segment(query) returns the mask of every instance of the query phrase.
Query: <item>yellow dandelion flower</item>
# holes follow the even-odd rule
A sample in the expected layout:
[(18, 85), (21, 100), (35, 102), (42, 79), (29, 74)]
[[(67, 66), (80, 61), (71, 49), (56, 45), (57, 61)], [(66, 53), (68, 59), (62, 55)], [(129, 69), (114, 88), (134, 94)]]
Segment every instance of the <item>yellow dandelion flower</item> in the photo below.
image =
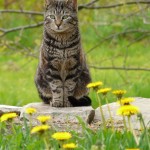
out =
[(37, 119), (43, 124), (44, 124), (49, 120), (51, 119), (51, 116), (38, 116)]
[(56, 139), (57, 140), (67, 140), (71, 138), (73, 136), (68, 132), (56, 132), (58, 133), (54, 133), (52, 136), (52, 138)]
[(66, 149), (73, 149), (77, 147), (77, 145), (73, 143), (69, 143), (67, 144), (63, 144), (63, 148)]
[(34, 108), (26, 108), (25, 112), (30, 115), (32, 115), (32, 114), (37, 112), (38, 111)]
[(136, 114), (140, 112), (138, 107), (131, 105), (123, 105), (125, 106), (121, 106), (117, 111), (117, 113), (118, 115), (129, 116)]
[(126, 92), (126, 90), (114, 90), (112, 93), (117, 96), (118, 99), (121, 99), (122, 97)]
[(133, 98), (123, 98), (120, 100), (116, 102), (120, 103), (122, 105), (130, 105), (131, 101), (132, 102), (136, 100)]
[(31, 134), (38, 133), (45, 133), (43, 132), (47, 130), (50, 129), (50, 126), (46, 125), (39, 125), (41, 126), (36, 126), (32, 128), (31, 133)]
[(103, 93), (101, 94), (105, 95), (113, 89), (109, 88), (102, 88), (104, 89), (100, 89), (96, 92), (99, 93)]
[(103, 83), (99, 81), (100, 82), (96, 82), (90, 83), (87, 85), (87, 88), (94, 88), (92, 89), (97, 90), (101, 85), (102, 87)]
[(2, 122), (9, 120), (13, 120), (12, 119), (17, 117), (18, 115), (15, 113), (5, 113), (7, 114), (3, 114), (0, 119), (1, 123)]

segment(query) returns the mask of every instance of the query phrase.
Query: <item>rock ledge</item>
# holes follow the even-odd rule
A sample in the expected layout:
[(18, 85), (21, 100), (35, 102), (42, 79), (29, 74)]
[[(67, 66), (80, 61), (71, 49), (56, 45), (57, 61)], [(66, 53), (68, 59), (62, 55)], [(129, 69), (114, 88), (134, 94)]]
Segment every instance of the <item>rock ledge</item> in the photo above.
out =
[[(31, 103), (22, 107), (10, 106), (4, 105), (0, 105), (0, 116), (5, 113), (11, 112), (15, 112), (19, 114), (20, 114), (20, 119), (22, 119), (24, 115), (25, 117), (25, 118), (29, 120), (31, 118), (26, 114), (25, 113), (25, 109), (29, 107), (32, 107), (37, 109), (37, 113), (31, 117), (34, 125), (38, 124), (40, 122), (37, 122), (36, 117), (39, 115), (51, 115), (53, 119), (52, 120), (53, 125), (62, 128), (61, 124), (62, 125), (67, 126), (68, 124), (68, 128), (73, 128), (75, 127), (73, 126), (78, 124), (77, 116), (81, 117), (85, 122), (91, 123), (92, 122), (101, 124), (101, 117), (100, 112), (98, 107), (95, 111), (94, 111), (92, 107), (75, 107), (59, 108), (51, 107), (48, 105), (41, 103)], [(141, 112), (144, 119), (146, 126), (150, 120), (150, 99), (146, 98), (135, 98), (135, 102), (132, 104), (138, 106)], [(119, 107), (119, 104), (115, 102), (111, 103), (109, 105), (114, 122), (116, 127), (122, 126), (122, 117), (116, 115), (116, 111)], [(135, 129), (139, 129), (141, 127), (140, 126), (137, 120), (136, 116), (133, 116), (132, 119), (133, 126)], [(102, 107), (106, 121), (107, 120), (109, 119), (108, 109), (108, 107), (107, 105), (103, 105)], [(150, 125), (148, 125), (149, 126), (150, 128)]]

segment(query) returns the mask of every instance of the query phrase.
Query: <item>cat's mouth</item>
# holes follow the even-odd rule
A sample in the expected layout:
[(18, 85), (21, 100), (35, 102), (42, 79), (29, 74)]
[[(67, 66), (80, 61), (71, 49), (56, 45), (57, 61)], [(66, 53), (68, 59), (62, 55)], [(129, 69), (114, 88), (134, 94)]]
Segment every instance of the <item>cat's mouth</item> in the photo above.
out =
[(61, 29), (60, 28), (56, 29), (51, 29), (53, 32), (58, 33), (62, 33), (67, 31), (67, 29), (63, 30), (65, 29)]
[(56, 29), (55, 32), (61, 33), (66, 31), (67, 30), (60, 29)]

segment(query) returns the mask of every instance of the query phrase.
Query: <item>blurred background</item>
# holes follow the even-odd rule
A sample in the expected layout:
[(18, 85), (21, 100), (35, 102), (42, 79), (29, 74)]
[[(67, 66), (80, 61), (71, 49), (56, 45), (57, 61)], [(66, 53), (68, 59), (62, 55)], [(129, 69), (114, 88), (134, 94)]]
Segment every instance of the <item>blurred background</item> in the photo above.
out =
[[(104, 83), (104, 87), (110, 87), (113, 89), (123, 89), (128, 91), (126, 96), (137, 97), (150, 97), (150, 0), (112, 0), (114, 1), (106, 0), (79, 0), (79, 23), (82, 40), (82, 45), (86, 55), (93, 81), (101, 81)], [(44, 0), (0, 0), (0, 104), (18, 105), (21, 106), (31, 102), (41, 101), (38, 96), (34, 83), (34, 76), (37, 68), (39, 51), (43, 32), (43, 22)], [(110, 93), (109, 99), (111, 102), (115, 100)]]

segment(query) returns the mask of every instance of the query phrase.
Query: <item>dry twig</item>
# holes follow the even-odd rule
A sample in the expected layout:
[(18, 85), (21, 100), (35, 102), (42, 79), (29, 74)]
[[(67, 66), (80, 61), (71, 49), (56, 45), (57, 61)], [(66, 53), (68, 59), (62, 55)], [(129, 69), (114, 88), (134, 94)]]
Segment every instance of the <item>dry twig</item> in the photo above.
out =
[(102, 70), (117, 70), (130, 71), (150, 71), (150, 68), (135, 68), (121, 67), (114, 67), (116, 66), (112, 67), (101, 67), (90, 65), (89, 66), (90, 68)]
[(142, 4), (150, 4), (150, 0), (136, 0), (138, 1), (134, 1), (122, 3), (115, 4), (103, 6), (93, 6), (85, 4), (79, 6), (78, 8), (79, 10), (84, 9), (104, 9), (113, 8), (120, 7), (125, 5), (129, 5)]
[(125, 31), (112, 34), (105, 38), (102, 38), (102, 40), (100, 40), (98, 44), (93, 47), (89, 50), (88, 50), (86, 54), (90, 53), (92, 51), (98, 47), (104, 42), (118, 36), (127, 34), (132, 33), (142, 33), (149, 34), (150, 32), (149, 30), (137, 29), (133, 29), (131, 30), (127, 30)]
[(11, 32), (13, 32), (21, 30), (35, 28), (43, 25), (43, 22), (39, 22), (36, 24), (28, 25), (24, 26), (20, 26), (15, 28), (7, 29), (0, 28), (0, 30), (2, 33), (0, 36), (1, 37)]

